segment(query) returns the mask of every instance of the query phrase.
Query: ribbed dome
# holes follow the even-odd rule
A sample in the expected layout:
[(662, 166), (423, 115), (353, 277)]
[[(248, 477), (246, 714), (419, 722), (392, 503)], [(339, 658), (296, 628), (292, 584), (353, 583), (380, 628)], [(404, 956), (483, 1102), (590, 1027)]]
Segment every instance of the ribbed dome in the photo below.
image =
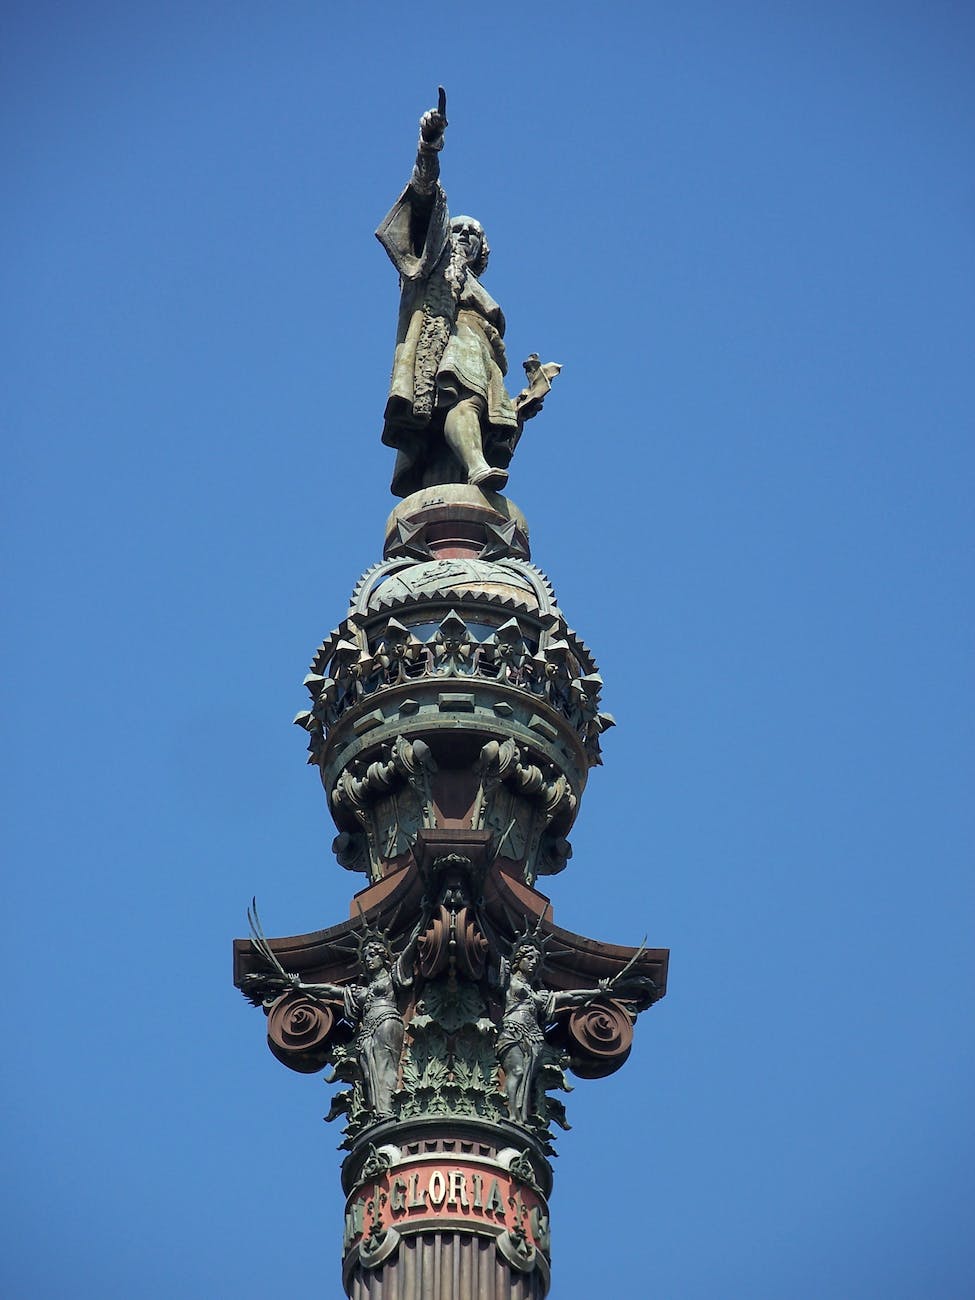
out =
[(474, 597), (499, 597), (517, 602), (533, 612), (539, 608), (539, 598), (536, 585), (522, 566), (463, 557), (419, 562), (403, 566), (394, 572), (377, 575), (367, 596), (367, 610), (377, 612), (400, 603), (412, 603), (426, 596), (454, 601), (469, 593)]

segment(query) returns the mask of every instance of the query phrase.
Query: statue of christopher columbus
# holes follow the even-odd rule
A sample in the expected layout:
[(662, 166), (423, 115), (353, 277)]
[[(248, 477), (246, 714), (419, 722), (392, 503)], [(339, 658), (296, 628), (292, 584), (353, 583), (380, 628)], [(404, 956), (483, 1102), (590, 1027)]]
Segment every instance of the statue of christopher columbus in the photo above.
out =
[(401, 296), (396, 346), (382, 439), (398, 452), (391, 485), (394, 495), (403, 496), (436, 483), (462, 482), (493, 491), (505, 487), (507, 470), (525, 420), (536, 415), (559, 367), (554, 363), (540, 364), (535, 354), (524, 363), (529, 385), (513, 400), (503, 386), (507, 365), (504, 343), (505, 319), (500, 307), (479, 283), (489, 259), (489, 246), (481, 223), (468, 216), (449, 217), (446, 196), (439, 182), (439, 157), (447, 124), (445, 92), (440, 88), (438, 107), (422, 114), (416, 162), (409, 183), (376, 232), (400, 276)]

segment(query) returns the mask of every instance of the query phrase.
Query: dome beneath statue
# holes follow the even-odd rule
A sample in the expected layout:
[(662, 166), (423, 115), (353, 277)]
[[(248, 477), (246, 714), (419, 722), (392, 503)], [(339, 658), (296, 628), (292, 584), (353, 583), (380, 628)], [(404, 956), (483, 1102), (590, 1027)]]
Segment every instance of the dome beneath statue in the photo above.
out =
[(403, 605), (415, 605), (426, 600), (455, 602), (464, 598), (498, 600), (506, 604), (514, 603), (530, 611), (538, 611), (544, 595), (539, 589), (545, 581), (539, 572), (524, 562), (489, 561), (470, 558), (450, 558), (403, 564), (390, 573), (388, 565), (369, 582), (365, 608), (372, 613)]

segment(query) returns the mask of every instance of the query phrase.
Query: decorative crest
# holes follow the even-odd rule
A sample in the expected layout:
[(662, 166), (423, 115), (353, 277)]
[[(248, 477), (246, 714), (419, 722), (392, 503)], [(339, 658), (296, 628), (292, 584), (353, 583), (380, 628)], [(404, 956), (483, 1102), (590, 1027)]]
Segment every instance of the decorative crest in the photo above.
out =
[(392, 946), (388, 929), (379, 929), (367, 923), (361, 904), (356, 900), (356, 906), (359, 914), (360, 926), (356, 936), (356, 949), (360, 962), (362, 962), (366, 948), (373, 943), (379, 944), (383, 950), (385, 959), (390, 962), (393, 960)]

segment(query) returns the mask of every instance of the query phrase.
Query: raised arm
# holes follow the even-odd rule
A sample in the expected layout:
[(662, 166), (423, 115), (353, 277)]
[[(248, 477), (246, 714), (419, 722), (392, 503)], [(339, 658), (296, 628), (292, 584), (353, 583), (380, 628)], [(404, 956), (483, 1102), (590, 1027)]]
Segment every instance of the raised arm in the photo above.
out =
[(378, 228), (376, 234), (403, 280), (419, 280), (429, 275), (441, 255), (448, 237), (448, 217), (446, 197), (439, 183), (439, 153), (442, 148), (447, 124), (445, 91), (440, 87), (438, 106), (427, 111), (420, 120), (420, 129), (416, 160), (408, 185)]
[(419, 937), (425, 928), (429, 920), (429, 915), (424, 911), (416, 923), (403, 950), (393, 964), (392, 975), (395, 983), (402, 988), (409, 988), (413, 982), (413, 967)]
[(439, 87), (438, 108), (428, 110), (421, 116), (417, 155), (409, 186), (419, 196), (432, 196), (439, 178), (439, 152), (443, 149), (445, 129), (448, 125), (446, 115), (446, 98), (444, 87)]

